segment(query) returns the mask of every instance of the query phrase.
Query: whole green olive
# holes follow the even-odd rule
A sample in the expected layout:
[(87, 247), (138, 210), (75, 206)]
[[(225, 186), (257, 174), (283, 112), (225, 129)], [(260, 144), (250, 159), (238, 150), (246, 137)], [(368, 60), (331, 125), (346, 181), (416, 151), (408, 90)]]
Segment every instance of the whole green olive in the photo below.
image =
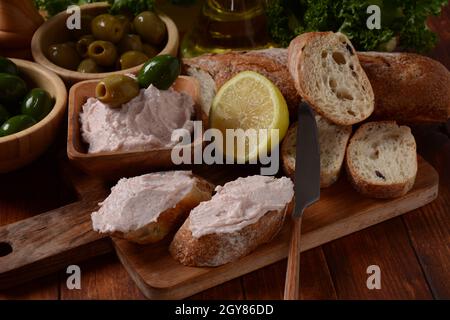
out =
[(56, 65), (66, 69), (75, 70), (80, 62), (80, 58), (74, 46), (68, 43), (59, 44), (51, 45), (48, 50), (48, 58)]
[(132, 32), (133, 31), (132, 29), (134, 28), (132, 22), (132, 16), (131, 18), (124, 14), (119, 14), (115, 16), (123, 25), (124, 29), (124, 34), (127, 34)]
[(13, 62), (9, 59), (4, 57), (0, 57), (0, 73), (5, 73), (14, 75), (18, 75), (19, 73), (18, 69), (15, 63)]
[(124, 24), (116, 17), (109, 14), (101, 14), (93, 19), (91, 25), (91, 29), (92, 33), (96, 39), (107, 41), (114, 43), (118, 43), (124, 34)]
[(159, 52), (159, 50), (152, 46), (148, 44), (144, 43), (142, 46), (142, 50), (147, 56), (150, 59), (156, 56)]
[(141, 52), (137, 51), (129, 51), (123, 54), (122, 54), (119, 60), (119, 65), (121, 70), (123, 70), (137, 66), (146, 62), (148, 59), (147, 55)]
[(8, 120), (1, 125), (0, 130), (0, 137), (1, 137), (16, 133), (26, 129), (36, 124), (36, 122), (33, 118), (28, 115), (18, 115), (8, 119)]
[(91, 43), (95, 41), (95, 37), (94, 39), (93, 35), (84, 35), (86, 36), (82, 36), (77, 42), (76, 45), (76, 49), (78, 53), (82, 58), (86, 58), (88, 55), (88, 48)]
[(139, 86), (136, 80), (130, 77), (123, 75), (116, 74), (107, 77), (103, 79), (97, 84), (96, 89), (96, 97), (101, 101), (107, 104), (113, 108), (118, 108), (123, 104), (129, 101), (135, 97), (139, 94)]
[(26, 95), (27, 91), (27, 86), (24, 80), (18, 76), (4, 73), (0, 73), (0, 103), (11, 104), (20, 103), (20, 100)]
[(102, 68), (99, 66), (97, 64), (93, 59), (89, 58), (87, 58), (80, 62), (80, 63), (77, 69), (78, 72), (87, 73), (99, 73), (103, 72)]
[(98, 40), (91, 43), (88, 48), (88, 56), (93, 60), (100, 66), (105, 66), (105, 67), (113, 65), (117, 59), (117, 52), (116, 48), (113, 43), (106, 41)]
[(91, 23), (93, 19), (93, 16), (81, 13), (80, 26), (82, 27), (79, 29), (73, 29), (69, 31), (74, 39), (79, 39), (83, 36), (91, 33)]
[(151, 84), (161, 90), (165, 90), (169, 88), (177, 78), (180, 73), (181, 66), (180, 62), (177, 58), (170, 55), (159, 55), (146, 62), (139, 72), (137, 78), (139, 84), (141, 88), (147, 88)]
[(143, 50), (143, 46), (141, 41), (140, 36), (133, 34), (126, 34), (120, 41), (118, 44), (118, 49), (121, 54), (126, 52), (129, 51), (141, 51)]
[(9, 119), (10, 115), (8, 111), (4, 106), (0, 104), (0, 126), (7, 120)]
[(28, 115), (37, 121), (39, 121), (49, 114), (53, 107), (54, 103), (53, 99), (48, 92), (43, 89), (39, 88), (33, 88), (27, 95), (24, 99), (21, 106), (21, 113), (27, 115)]
[(136, 31), (141, 37), (144, 41), (149, 43), (153, 45), (159, 45), (164, 39), (166, 37), (167, 31), (165, 23), (160, 19), (158, 15), (153, 12), (148, 11), (144, 11), (135, 17), (133, 23)]

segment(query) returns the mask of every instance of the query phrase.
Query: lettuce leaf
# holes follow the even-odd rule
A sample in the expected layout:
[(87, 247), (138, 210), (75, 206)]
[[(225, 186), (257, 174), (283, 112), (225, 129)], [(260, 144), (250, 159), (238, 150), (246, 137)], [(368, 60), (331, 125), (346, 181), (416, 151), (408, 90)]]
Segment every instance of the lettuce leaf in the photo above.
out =
[[(404, 50), (423, 52), (430, 50), (436, 42), (436, 36), (426, 26), (426, 20), (429, 15), (439, 15), (443, 6), (447, 4), (447, 0), (270, 0), (267, 6), (267, 11), (270, 32), (274, 41), (283, 46), (287, 46), (292, 38), (304, 32), (315, 31), (339, 31), (345, 33), (352, 41), (358, 50), (382, 50), (387, 48), (386, 44), (395, 39), (398, 47)], [(365, 12), (370, 4), (375, 4), (381, 7), (381, 29), (369, 30), (365, 24), (369, 15)]]

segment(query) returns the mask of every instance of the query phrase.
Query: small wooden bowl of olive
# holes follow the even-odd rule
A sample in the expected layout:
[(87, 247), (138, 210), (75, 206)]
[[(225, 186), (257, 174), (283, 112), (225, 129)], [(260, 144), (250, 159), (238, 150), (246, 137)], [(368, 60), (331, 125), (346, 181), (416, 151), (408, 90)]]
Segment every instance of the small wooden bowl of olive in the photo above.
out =
[(63, 81), (54, 73), (35, 63), (23, 60), (0, 58), (0, 173), (12, 171), (28, 164), (37, 158), (47, 149), (54, 139), (63, 120), (66, 108), (67, 94)]
[(104, 78), (112, 74), (124, 74), (137, 73), (144, 62), (160, 54), (178, 55), (179, 37), (177, 27), (169, 17), (160, 12), (144, 11), (135, 16), (124, 14), (113, 15), (108, 13), (109, 5), (105, 3), (94, 3), (81, 6), (81, 29), (69, 30), (66, 26), (66, 22), (69, 15), (65, 12), (61, 12), (47, 21), (37, 30), (32, 39), (31, 50), (35, 61), (58, 74), (66, 83), (70, 85), (80, 81)]

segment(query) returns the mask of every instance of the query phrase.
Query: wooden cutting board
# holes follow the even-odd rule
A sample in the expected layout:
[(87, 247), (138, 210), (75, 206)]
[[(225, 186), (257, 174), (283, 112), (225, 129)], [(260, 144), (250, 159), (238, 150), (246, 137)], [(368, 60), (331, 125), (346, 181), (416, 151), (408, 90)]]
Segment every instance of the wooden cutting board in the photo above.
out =
[[(118, 239), (112, 239), (119, 258), (137, 285), (148, 299), (179, 299), (187, 297), (283, 259), (287, 257), (291, 223), (289, 217), (280, 234), (271, 242), (260, 247), (249, 255), (235, 262), (214, 268), (185, 267), (170, 257), (168, 250), (170, 239), (154, 245), (141, 246)], [(438, 174), (431, 165), (419, 157), (418, 173), (414, 187), (408, 194), (403, 197), (391, 200), (381, 200), (366, 198), (357, 193), (347, 181), (345, 177), (341, 177), (338, 182), (329, 188), (323, 189), (320, 200), (306, 210), (303, 217), (301, 251), (307, 250), (418, 208), (434, 200), (438, 193)], [(225, 171), (212, 167), (206, 167), (196, 172), (216, 184), (222, 184), (233, 179), (242, 174), (239, 168)], [(249, 174), (248, 169), (244, 175)]]
[[(0, 289), (7, 288), (56, 271), (81, 261), (113, 250), (110, 239), (91, 230), (90, 213), (95, 210), (109, 192), (109, 186), (100, 181), (86, 176), (74, 170), (69, 166), (64, 166), (63, 176), (73, 185), (80, 199), (76, 203), (29, 218), (0, 228)], [(286, 257), (288, 246), (290, 222), (288, 218), (285, 226), (278, 236), (271, 242), (260, 247), (248, 256), (237, 261), (217, 268), (202, 268), (186, 267), (173, 260), (167, 250), (171, 237), (157, 244), (145, 246), (132, 244), (119, 239), (111, 239), (120, 259), (142, 292), (150, 299), (177, 299), (184, 298), (275, 262)], [(413, 189), (404, 197), (392, 200), (376, 200), (363, 197), (353, 190), (344, 177), (331, 187), (322, 191), (321, 200), (312, 206), (305, 212), (302, 229), (302, 251), (312, 248), (420, 207), (436, 199), (438, 191), (438, 175), (432, 166), (419, 157), (418, 175)], [(194, 172), (216, 184), (222, 184), (238, 177), (259, 173), (259, 168), (252, 166), (236, 165), (232, 166), (202, 166), (194, 168)]]

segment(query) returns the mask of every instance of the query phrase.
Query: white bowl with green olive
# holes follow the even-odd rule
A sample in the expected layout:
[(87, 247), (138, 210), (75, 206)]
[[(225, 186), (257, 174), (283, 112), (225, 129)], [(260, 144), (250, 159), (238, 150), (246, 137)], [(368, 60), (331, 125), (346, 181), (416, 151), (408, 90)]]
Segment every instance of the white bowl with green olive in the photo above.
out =
[(52, 142), (56, 136), (60, 125), (63, 120), (66, 106), (67, 95), (64, 83), (56, 74), (35, 63), (23, 60), (0, 57), (0, 173), (9, 172), (30, 163), (42, 154)]
[(66, 26), (66, 21), (69, 16), (66, 12), (61, 12), (44, 23), (36, 32), (32, 40), (32, 53), (35, 61), (61, 76), (66, 83), (71, 84), (84, 80), (99, 79), (112, 74), (122, 74), (137, 73), (144, 62), (160, 54), (177, 55), (179, 43), (178, 31), (173, 21), (167, 16), (161, 12), (145, 11), (134, 14), (125, 13), (113, 14), (109, 13), (109, 5), (105, 3), (96, 3), (81, 6), (81, 29), (69, 30)]

